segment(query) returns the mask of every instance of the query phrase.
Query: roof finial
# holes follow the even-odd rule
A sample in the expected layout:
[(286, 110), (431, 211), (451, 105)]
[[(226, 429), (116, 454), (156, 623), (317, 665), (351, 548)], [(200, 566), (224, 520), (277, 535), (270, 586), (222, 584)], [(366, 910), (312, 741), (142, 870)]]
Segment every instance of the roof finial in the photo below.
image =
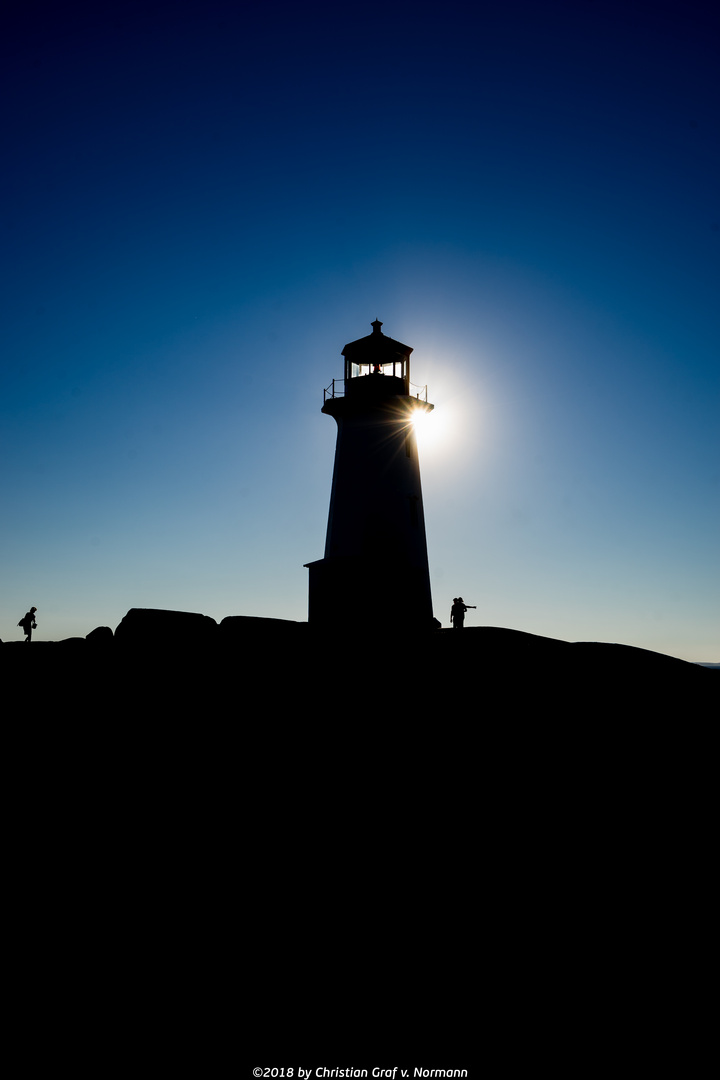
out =
[(376, 318), (371, 324), (374, 333), (381, 333), (381, 326), (384, 324)]

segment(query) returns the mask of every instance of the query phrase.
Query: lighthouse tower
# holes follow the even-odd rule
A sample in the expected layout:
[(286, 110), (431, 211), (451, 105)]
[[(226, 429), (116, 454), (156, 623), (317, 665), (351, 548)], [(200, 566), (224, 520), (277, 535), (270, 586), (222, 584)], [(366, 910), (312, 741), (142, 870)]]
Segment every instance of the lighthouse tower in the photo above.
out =
[(334, 380), (325, 391), (322, 411), (336, 419), (338, 430), (324, 559), (309, 563), (309, 623), (313, 628), (330, 629), (342, 626), (392, 632), (393, 628), (428, 629), (434, 626), (416, 434), (413, 420), (418, 411), (429, 412), (434, 408), (427, 401), (427, 388), (414, 387), (410, 382), (410, 347), (382, 334), (380, 321), (374, 321), (372, 334), (346, 345), (342, 353), (345, 359), (344, 380)]

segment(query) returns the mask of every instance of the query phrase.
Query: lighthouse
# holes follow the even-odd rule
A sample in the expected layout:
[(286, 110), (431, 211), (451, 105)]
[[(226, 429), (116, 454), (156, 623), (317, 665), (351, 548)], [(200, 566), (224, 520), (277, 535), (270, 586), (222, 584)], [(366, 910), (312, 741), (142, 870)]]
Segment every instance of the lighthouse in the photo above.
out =
[(428, 413), (435, 407), (427, 402), (427, 387), (414, 387), (410, 380), (410, 356), (412, 348), (381, 333), (382, 322), (374, 320), (371, 334), (344, 346), (344, 378), (325, 388), (322, 412), (336, 419), (337, 438), (324, 558), (305, 565), (309, 568), (309, 626), (323, 630), (343, 627), (392, 633), (393, 629), (424, 630), (437, 625), (433, 619), (424, 516), (415, 424), (418, 413)]

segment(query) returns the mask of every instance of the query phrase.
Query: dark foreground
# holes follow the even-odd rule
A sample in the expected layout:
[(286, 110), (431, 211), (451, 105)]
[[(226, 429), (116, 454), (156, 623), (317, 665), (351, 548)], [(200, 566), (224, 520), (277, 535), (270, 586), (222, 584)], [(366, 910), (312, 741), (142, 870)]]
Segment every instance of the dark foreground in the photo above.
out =
[(234, 721), (256, 731), (272, 723), (391, 724), (430, 721), (444, 726), (462, 720), (477, 722), (571, 720), (635, 721), (669, 719), (679, 722), (709, 718), (717, 707), (720, 680), (716, 672), (677, 659), (624, 645), (590, 642), (570, 643), (497, 627), (435, 630), (421, 636), (379, 630), (375, 637), (339, 633), (335, 636), (313, 634), (307, 624), (236, 616), (218, 625), (203, 616), (133, 609), (115, 631), (58, 642), (13, 642), (0, 645), (3, 680), (16, 706), (39, 718), (57, 715), (100, 720), (120, 716), (128, 723), (193, 719), (204, 722)]
[[(391, 630), (372, 636), (318, 637), (302, 624), (238, 618), (217, 627), (198, 616), (169, 620), (162, 614), (133, 616), (122, 631), (62, 643), (0, 644), (7, 713), (4, 744), (8, 815), (6, 854), (15, 908), (7, 920), (23, 950), (14, 992), (34, 1021), (40, 992), (59, 1021), (51, 1042), (56, 1060), (115, 1062), (151, 1034), (161, 1046), (149, 1063), (162, 1073), (168, 1046), (185, 1058), (189, 1038), (200, 1031), (202, 1076), (228, 1070), (207, 1067), (221, 1030), (239, 1042), (243, 1026), (253, 1066), (472, 1065), (497, 1036), (507, 1065), (497, 1076), (524, 1075), (512, 1062), (522, 1050), (567, 1076), (605, 1045), (608, 1031), (652, 1022), (656, 1004), (698, 982), (685, 958), (706, 956), (702, 905), (711, 868), (715, 743), (708, 720), (717, 716), (718, 673), (660, 655), (618, 645), (562, 642), (485, 626), (408, 638)], [(211, 1035), (200, 1026), (207, 1011)]]

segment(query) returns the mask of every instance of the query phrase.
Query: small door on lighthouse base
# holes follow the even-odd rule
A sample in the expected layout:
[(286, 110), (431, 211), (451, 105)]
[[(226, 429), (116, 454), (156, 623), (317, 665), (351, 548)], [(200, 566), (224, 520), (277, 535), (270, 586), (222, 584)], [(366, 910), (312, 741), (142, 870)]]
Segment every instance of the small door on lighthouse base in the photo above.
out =
[(418, 411), (430, 412), (426, 388), (414, 387), (410, 381), (410, 347), (381, 333), (382, 322), (374, 321), (372, 334), (344, 346), (344, 380), (334, 380), (326, 391), (322, 410), (337, 422), (337, 439), (324, 558), (309, 564), (309, 622), (311, 627), (328, 630), (336, 627), (429, 629), (436, 625), (433, 619), (422, 494), (414, 419)]

